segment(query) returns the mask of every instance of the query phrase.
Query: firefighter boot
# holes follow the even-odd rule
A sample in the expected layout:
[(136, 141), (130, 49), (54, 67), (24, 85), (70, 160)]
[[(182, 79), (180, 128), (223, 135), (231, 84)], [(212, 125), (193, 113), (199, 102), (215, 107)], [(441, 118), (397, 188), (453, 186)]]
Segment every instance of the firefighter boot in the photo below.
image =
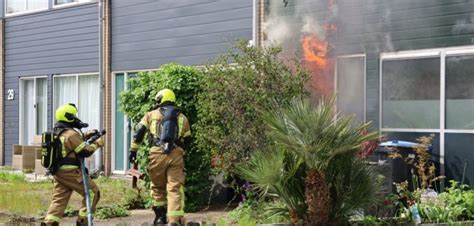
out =
[(167, 212), (165, 207), (153, 207), (153, 210), (155, 214), (154, 224), (155, 226), (159, 225), (163, 225), (168, 223), (167, 222), (166, 216)]
[(84, 217), (78, 217), (76, 221), (76, 226), (88, 226), (88, 219)]

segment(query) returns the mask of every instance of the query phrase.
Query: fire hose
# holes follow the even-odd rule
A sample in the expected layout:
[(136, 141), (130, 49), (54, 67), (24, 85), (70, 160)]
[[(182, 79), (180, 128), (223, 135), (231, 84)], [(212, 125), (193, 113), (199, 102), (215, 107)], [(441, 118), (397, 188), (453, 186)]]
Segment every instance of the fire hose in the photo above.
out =
[[(84, 186), (86, 201), (87, 217), (89, 226), (93, 226), (93, 220), (92, 213), (90, 196), (89, 185), (88, 177), (85, 164), (84, 158), (80, 158), (81, 168), (82, 174), (82, 178)], [(90, 145), (91, 144), (101, 137), (106, 134), (106, 130), (102, 130), (102, 131), (97, 133), (91, 137), (86, 141), (86, 145)]]

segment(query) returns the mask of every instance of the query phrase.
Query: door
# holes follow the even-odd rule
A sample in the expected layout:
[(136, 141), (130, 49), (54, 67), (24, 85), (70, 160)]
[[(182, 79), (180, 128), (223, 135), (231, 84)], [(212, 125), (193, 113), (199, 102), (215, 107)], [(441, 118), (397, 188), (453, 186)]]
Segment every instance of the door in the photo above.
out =
[(43, 132), (47, 130), (47, 78), (39, 77), (32, 78), (22, 78), (20, 81), (21, 96), (20, 101), (20, 145), (29, 145), (33, 143), (33, 139), (35, 135), (39, 135)]

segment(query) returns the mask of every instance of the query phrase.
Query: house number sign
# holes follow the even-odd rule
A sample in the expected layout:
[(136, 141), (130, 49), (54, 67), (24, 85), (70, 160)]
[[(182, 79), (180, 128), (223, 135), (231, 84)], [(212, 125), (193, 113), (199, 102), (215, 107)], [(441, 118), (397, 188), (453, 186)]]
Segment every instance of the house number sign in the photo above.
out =
[(7, 92), (7, 99), (10, 100), (14, 100), (15, 96), (15, 92), (14, 89), (8, 89)]

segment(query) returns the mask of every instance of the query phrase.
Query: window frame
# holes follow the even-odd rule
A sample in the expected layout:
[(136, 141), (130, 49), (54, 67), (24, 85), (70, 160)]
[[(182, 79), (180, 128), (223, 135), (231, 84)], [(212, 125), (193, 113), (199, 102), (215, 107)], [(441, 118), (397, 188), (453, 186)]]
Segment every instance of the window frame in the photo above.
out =
[(363, 96), (364, 104), (363, 108), (364, 112), (363, 115), (364, 123), (368, 122), (367, 121), (367, 57), (365, 53), (360, 54), (342, 55), (336, 58), (336, 61), (334, 73), (335, 73), (334, 80), (334, 89), (336, 93), (335, 98), (336, 103), (335, 107), (336, 111), (338, 111), (337, 106), (338, 93), (337, 95), (338, 90), (337, 88), (338, 82), (338, 73), (337, 68), (338, 61), (339, 59), (352, 58), (359, 58), (363, 57), (364, 58), (364, 62), (363, 89)]
[[(24, 113), (23, 104), (24, 100), (23, 95), (24, 95), (23, 91), (23, 81), (28, 80), (33, 80), (34, 82), (34, 89), (35, 93), (34, 98), (34, 102), (36, 103), (37, 96), (36, 95), (36, 88), (37, 90), (36, 84), (37, 84), (36, 80), (39, 78), (45, 78), (47, 82), (48, 76), (43, 75), (41, 76), (30, 76), (20, 77), (19, 80), (19, 132), (19, 141), (18, 143), (23, 145), (22, 143), (24, 138), (23, 135), (24, 117)], [(35, 115), (32, 123), (36, 126), (37, 119)], [(46, 120), (48, 120), (48, 109), (46, 109)], [(46, 100), (46, 105), (48, 105), (49, 101), (47, 97)], [(35, 106), (35, 114), (37, 110)], [(26, 145), (31, 145), (29, 144), (23, 144)], [(41, 134), (37, 134), (35, 135), (39, 135)]]
[[(469, 46), (454, 47), (444, 48), (428, 49), (404, 51), (389, 53), (381, 53), (379, 59), (379, 132), (405, 132), (428, 133), (438, 133), (440, 142), (440, 174), (445, 176), (445, 163), (446, 153), (445, 138), (446, 134), (474, 134), (474, 129), (446, 129), (446, 58), (450, 56), (465, 56), (474, 55), (474, 45)], [(403, 60), (404, 59), (416, 59), (433, 57), (435, 56), (439, 57), (440, 63), (440, 115), (439, 122), (440, 124), (439, 129), (423, 129), (401, 128), (383, 128), (382, 115), (383, 111), (382, 107), (383, 95), (382, 97), (383, 89), (383, 61), (389, 59)]]
[[(95, 75), (99, 76), (99, 73), (97, 72), (92, 72), (90, 73), (85, 73), (65, 74), (56, 74), (52, 76), (52, 92), (53, 96), (52, 101), (52, 106), (54, 110), (58, 107), (54, 97), (55, 95), (54, 90), (55, 88), (56, 78), (69, 77), (75, 77), (76, 83), (75, 81), (76, 89), (74, 104), (78, 105), (79, 97), (79, 78), (80, 76)], [(54, 127), (55, 120), (53, 116), (52, 125)]]
[(101, 0), (89, 0), (86, 2), (75, 2), (60, 4), (56, 4), (56, 0), (50, 0), (52, 1), (52, 5), (53, 9), (69, 7), (72, 7), (87, 4), (96, 3)]
[(9, 13), (8, 12), (8, 7), (7, 0), (5, 0), (3, 4), (4, 4), (4, 13), (5, 17), (10, 17), (22, 15), (34, 13), (41, 12), (49, 10), (49, 0), (45, 0), (47, 3), (45, 8), (38, 9), (32, 10), (28, 10), (27, 7), (28, 6), (27, 3), (28, 0), (21, 0), (24, 1), (25, 8), (26, 10), (21, 12)]
[[(115, 126), (116, 122), (115, 112), (112, 113), (112, 125), (113, 125), (111, 133), (112, 138), (111, 141), (111, 168), (112, 174), (120, 175), (124, 175), (129, 169), (129, 164), (128, 155), (127, 144), (125, 145), (124, 149), (124, 170), (116, 170), (115, 167), (116, 150), (115, 143), (116, 130)], [(112, 89), (111, 97), (112, 107), (113, 111), (117, 109), (115, 96), (116, 92), (116, 78), (117, 74), (123, 74), (124, 78), (124, 87), (127, 91), (128, 87), (129, 74), (133, 73), (157, 71), (159, 69), (145, 69), (143, 70), (134, 70), (120, 71), (112, 72)], [(128, 125), (129, 117), (124, 113), (124, 125)], [(123, 139), (126, 143), (127, 139), (128, 131), (126, 131), (123, 136)]]

